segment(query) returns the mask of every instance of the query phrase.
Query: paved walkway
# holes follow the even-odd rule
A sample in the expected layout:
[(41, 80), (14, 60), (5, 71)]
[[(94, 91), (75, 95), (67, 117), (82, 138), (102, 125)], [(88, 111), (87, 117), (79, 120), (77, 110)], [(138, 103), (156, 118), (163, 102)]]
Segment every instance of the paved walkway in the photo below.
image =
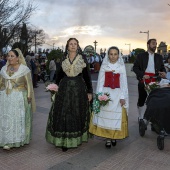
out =
[[(151, 131), (149, 126), (144, 138), (140, 137), (138, 132), (137, 113), (136, 103), (137, 99), (137, 83), (136, 78), (128, 77), (129, 90), (130, 98), (129, 121), (129, 137), (124, 140), (118, 141), (117, 146), (110, 149), (106, 149), (104, 145), (105, 143), (104, 139), (97, 137), (90, 139), (88, 143), (85, 143), (76, 149), (70, 149), (66, 152), (63, 152), (58, 148), (46, 142), (45, 137), (45, 132), (46, 126), (50, 105), (50, 94), (47, 92), (45, 92), (45, 88), (43, 83), (39, 83), (39, 88), (35, 89), (35, 93), (37, 105), (37, 111), (34, 115), (33, 126), (33, 135), (31, 143), (29, 145), (16, 149), (12, 149), (9, 151), (5, 151), (0, 148), (0, 170), (48, 170), (46, 169), (55, 170), (124, 170), (170, 170), (170, 139), (166, 138), (165, 141), (165, 149), (162, 151), (158, 150), (156, 143), (157, 135)], [(94, 89), (96, 85), (97, 74), (92, 75)]]

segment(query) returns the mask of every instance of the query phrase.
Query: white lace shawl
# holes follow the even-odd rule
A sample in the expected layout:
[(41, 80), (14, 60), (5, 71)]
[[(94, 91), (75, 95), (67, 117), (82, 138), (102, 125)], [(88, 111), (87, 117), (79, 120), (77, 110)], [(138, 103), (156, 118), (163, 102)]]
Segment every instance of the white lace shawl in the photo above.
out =
[(80, 55), (76, 56), (76, 57), (72, 64), (70, 62), (68, 56), (67, 57), (62, 63), (62, 67), (64, 72), (65, 72), (68, 77), (72, 77), (76, 76), (81, 73), (82, 73), (83, 68), (87, 67), (86, 66), (86, 64), (84, 60), (81, 55)]
[(12, 89), (12, 85), (10, 80), (22, 77), (23, 76), (24, 76), (30, 72), (30, 69), (26, 66), (22, 64), (19, 66), (19, 68), (17, 72), (16, 72), (11, 76), (10, 77), (7, 73), (7, 65), (3, 66), (1, 70), (0, 74), (3, 78), (7, 80), (6, 85), (6, 89)]

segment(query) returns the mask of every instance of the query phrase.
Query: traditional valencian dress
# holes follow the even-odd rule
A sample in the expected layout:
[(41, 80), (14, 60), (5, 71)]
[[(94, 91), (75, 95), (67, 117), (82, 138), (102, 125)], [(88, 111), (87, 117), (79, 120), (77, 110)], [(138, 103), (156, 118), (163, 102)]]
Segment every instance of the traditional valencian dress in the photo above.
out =
[[(18, 71), (11, 75), (7, 71), (7, 65), (5, 65), (2, 69), (0, 73), (0, 147), (8, 146), (11, 147), (19, 147), (24, 145), (25, 144), (29, 144), (31, 138), (32, 120), (32, 114), (35, 110), (35, 106), (34, 91), (33, 91), (31, 75), (30, 71), (28, 67), (22, 64), (19, 67)], [(28, 97), (32, 98), (32, 101), (29, 105), (27, 98)]]
[(78, 54), (72, 62), (69, 60), (68, 56), (64, 58), (60, 65), (57, 69), (56, 74), (56, 83), (59, 87), (58, 92), (53, 103), (50, 111), (47, 125), (46, 136), (47, 141), (59, 147), (63, 147), (70, 148), (76, 147), (83, 142), (87, 142), (88, 138), (89, 120), (90, 120), (89, 105), (87, 94), (92, 92), (92, 85), (87, 62), (85, 57)]
[[(98, 78), (97, 88), (96, 93), (101, 93), (99, 92), (105, 93), (109, 93), (110, 95), (111, 101), (105, 106), (100, 108), (100, 112), (92, 115), (91, 119), (89, 132), (97, 136), (103, 137), (111, 139), (122, 139), (127, 137), (128, 135), (128, 119), (127, 115), (128, 103), (128, 93), (127, 80), (125, 67), (124, 63), (122, 63), (118, 61), (114, 64), (107, 62), (103, 61), (103, 63), (100, 70)], [(107, 87), (105, 84), (106, 79), (105, 74), (106, 76), (106, 72), (112, 72), (112, 74), (119, 74), (119, 83), (120, 87), (118, 88), (113, 88), (112, 85)], [(125, 99), (125, 104), (122, 108), (120, 103), (120, 99)]]

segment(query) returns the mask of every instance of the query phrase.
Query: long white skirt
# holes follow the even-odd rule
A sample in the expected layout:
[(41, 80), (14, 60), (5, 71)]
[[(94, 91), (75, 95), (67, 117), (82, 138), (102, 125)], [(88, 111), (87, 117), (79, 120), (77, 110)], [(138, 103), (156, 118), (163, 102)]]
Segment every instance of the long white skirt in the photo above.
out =
[(106, 106), (102, 107), (101, 108), (99, 113), (94, 115), (93, 118), (93, 124), (97, 126), (105, 129), (116, 130), (121, 130), (122, 116), (122, 108), (120, 104), (121, 93), (120, 88), (113, 89), (105, 87), (103, 88), (103, 92), (108, 92), (112, 101), (109, 102)]
[(24, 98), (22, 92), (18, 91), (13, 91), (9, 94), (7, 95), (5, 89), (4, 91), (0, 91), (0, 143), (1, 145), (17, 143), (18, 142), (23, 142), (25, 139), (25, 115)]

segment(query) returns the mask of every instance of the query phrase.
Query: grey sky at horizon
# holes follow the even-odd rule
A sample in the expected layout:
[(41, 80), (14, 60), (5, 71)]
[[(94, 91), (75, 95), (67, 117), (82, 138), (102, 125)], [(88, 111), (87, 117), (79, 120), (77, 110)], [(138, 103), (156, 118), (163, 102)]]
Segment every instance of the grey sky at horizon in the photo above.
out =
[[(138, 33), (141, 31), (145, 32), (149, 30), (149, 37), (157, 39), (158, 44), (163, 41), (170, 45), (170, 35), (167, 33), (170, 28), (170, 6), (168, 6), (169, 0), (141, 0), (94, 0), (48, 0), (49, 1), (41, 0), (34, 0), (34, 4), (37, 5), (37, 9), (35, 13), (30, 17), (29, 23), (33, 24), (37, 28), (41, 28), (45, 31), (46, 35), (46, 43), (53, 45), (54, 42), (56, 47), (60, 47), (65, 46), (66, 42), (70, 37), (74, 37), (78, 39), (82, 48), (83, 48), (87, 45), (94, 45), (95, 39), (98, 43), (97, 48), (98, 53), (100, 48), (107, 48), (114, 45), (123, 50), (123, 54), (128, 54), (129, 50), (129, 45), (124, 44), (131, 44), (131, 50), (137, 48), (142, 48), (146, 49), (147, 33)], [(42, 46), (46, 48), (51, 48), (47, 44)]]

